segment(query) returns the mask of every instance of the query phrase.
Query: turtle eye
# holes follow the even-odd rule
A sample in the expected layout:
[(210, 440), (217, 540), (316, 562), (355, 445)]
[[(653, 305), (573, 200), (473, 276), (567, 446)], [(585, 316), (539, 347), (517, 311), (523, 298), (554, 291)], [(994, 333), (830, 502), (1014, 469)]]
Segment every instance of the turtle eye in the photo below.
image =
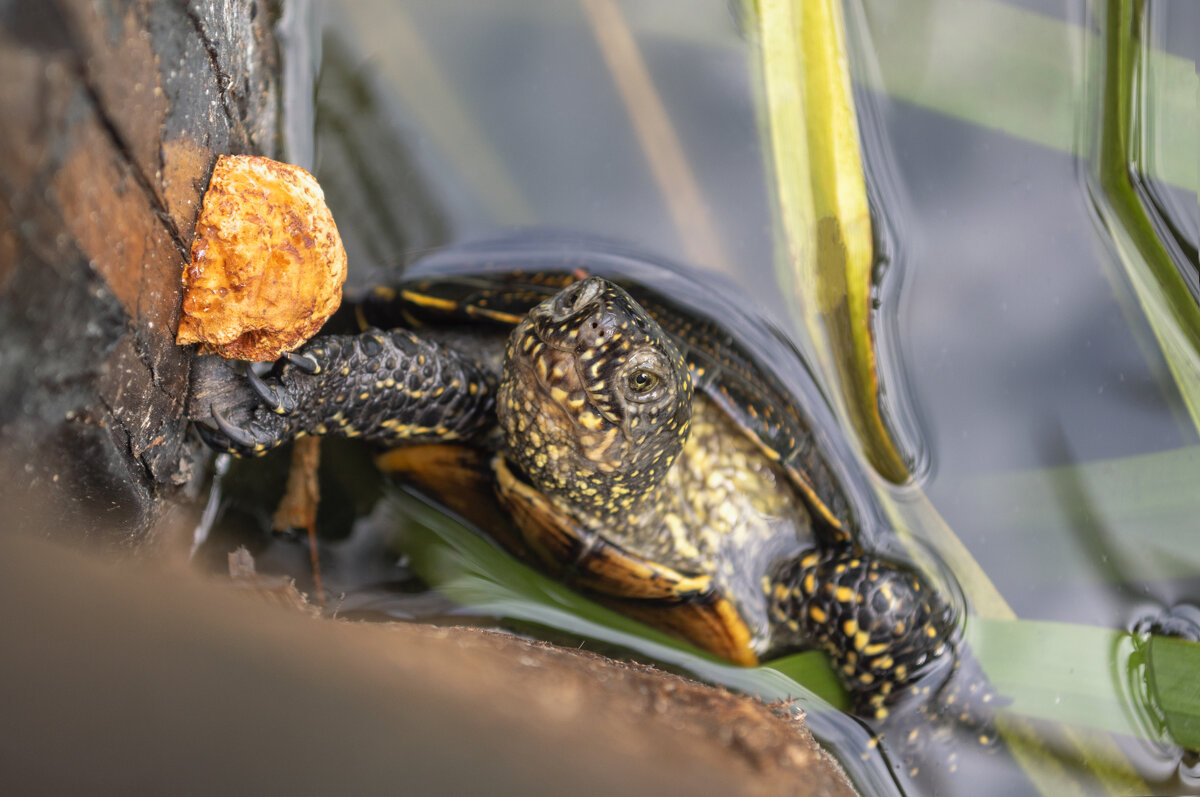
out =
[(647, 393), (655, 387), (659, 381), (659, 377), (654, 373), (645, 369), (636, 369), (627, 378), (627, 382), (630, 389), (633, 393), (639, 395)]

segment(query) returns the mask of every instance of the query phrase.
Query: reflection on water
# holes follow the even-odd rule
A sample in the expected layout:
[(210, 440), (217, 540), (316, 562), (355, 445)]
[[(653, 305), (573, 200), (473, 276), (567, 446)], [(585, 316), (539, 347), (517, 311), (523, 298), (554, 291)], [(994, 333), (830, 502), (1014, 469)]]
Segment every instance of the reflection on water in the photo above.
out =
[[(892, 262), (879, 288), (886, 369), (904, 375), (891, 399), (910, 393), (930, 467), (920, 484), (888, 490), (886, 497), (918, 538), (934, 540), (928, 518), (943, 520), (1017, 617), (1123, 630), (1147, 615), (1147, 601), (1166, 607), (1200, 603), (1200, 560), (1190, 539), (1200, 515), (1200, 439), (1080, 178), (1095, 113), (1088, 99), (1098, 42), (1091, 4), (926, 1), (895, 12), (888, 2), (848, 4), (863, 114), (884, 145), (866, 149), (888, 216)], [(345, 239), (358, 283), (440, 245), (529, 224), (604, 234), (680, 260), (698, 260), (652, 166), (663, 153), (638, 133), (637, 110), (620, 88), (584, 12), (573, 4), (348, 2), (333, 13), (319, 93), (316, 168)], [(775, 235), (752, 74), (753, 43), (744, 41), (724, 0), (687, 4), (653, 2), (621, 5), (675, 142), (672, 156), (693, 180), (731, 272), (754, 300), (776, 315), (788, 307), (775, 286)], [(347, 608), (400, 615), (461, 612), (433, 597), (378, 536), (357, 533), (327, 552), (334, 590), (348, 592)], [(484, 595), (461, 574), (443, 593), (522, 620), (620, 644), (630, 637), (530, 600), (526, 592)], [(1169, 140), (1154, 151), (1149, 186), (1185, 253), (1196, 250), (1195, 173), (1180, 172)], [(864, 792), (895, 788), (859, 725), (833, 712), (811, 711), (813, 729), (834, 745)], [(355, 510), (322, 509), (325, 532), (343, 538), (370, 509), (368, 466), (353, 476), (324, 471), (326, 504)], [(770, 698), (790, 697), (778, 674), (739, 672), (654, 643), (635, 643), (662, 661)], [(1120, 736), (1120, 748), (1155, 789), (1196, 786), (1196, 773), (1175, 773), (1180, 751), (1166, 742), (1149, 747)], [(978, 761), (980, 777), (1000, 794), (1033, 790), (1006, 755)], [(1172, 64), (1197, 53), (1161, 19), (1195, 14), (1169, 2), (1154, 20)], [(294, 546), (258, 542), (258, 552), (277, 567), (303, 573), (308, 558)], [(974, 573), (957, 572), (970, 596), (982, 588)], [(1171, 95), (1154, 107), (1168, 131)]]

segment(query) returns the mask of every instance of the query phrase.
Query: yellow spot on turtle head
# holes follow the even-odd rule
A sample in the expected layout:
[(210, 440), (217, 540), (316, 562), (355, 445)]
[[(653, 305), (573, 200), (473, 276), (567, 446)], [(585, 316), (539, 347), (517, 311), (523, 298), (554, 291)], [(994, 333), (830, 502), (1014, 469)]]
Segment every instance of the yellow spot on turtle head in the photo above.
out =
[(582, 427), (590, 431), (599, 431), (603, 426), (603, 420), (599, 415), (591, 411), (580, 414), (578, 421)]

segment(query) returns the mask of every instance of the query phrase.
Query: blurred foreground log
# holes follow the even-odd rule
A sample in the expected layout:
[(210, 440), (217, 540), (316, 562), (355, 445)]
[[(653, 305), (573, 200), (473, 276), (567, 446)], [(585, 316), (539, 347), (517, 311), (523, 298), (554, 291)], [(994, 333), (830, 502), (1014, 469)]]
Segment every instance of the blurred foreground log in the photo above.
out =
[(480, 630), (328, 621), (199, 580), (191, 573), (166, 574), (127, 564), (119, 567), (35, 540), (0, 535), (0, 622), (7, 654), (0, 658), (0, 702), (10, 720), (0, 728), (0, 791), (10, 794), (403, 794), (850, 795), (845, 777), (804, 731), (758, 702), (650, 669)]
[(38, 505), (38, 533), (72, 539), (91, 538), (111, 548), (143, 544), (171, 498), (194, 474), (183, 411), (190, 352), (173, 344), (180, 306), (180, 281), (202, 195), (216, 154), (232, 152), (274, 154), (278, 112), (278, 55), (272, 32), (272, 4), (264, 0), (195, 2), (52, 0), (0, 3), (0, 225), (0, 498), (7, 511), (6, 528), (32, 524), (27, 506)]

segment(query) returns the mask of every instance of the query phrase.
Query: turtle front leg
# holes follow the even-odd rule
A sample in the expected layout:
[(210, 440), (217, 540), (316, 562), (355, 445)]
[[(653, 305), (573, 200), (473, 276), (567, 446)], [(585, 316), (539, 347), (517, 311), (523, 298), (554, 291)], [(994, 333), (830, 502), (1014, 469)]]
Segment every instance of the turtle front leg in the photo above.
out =
[(484, 365), (450, 347), (418, 337), (407, 330), (382, 331), (373, 328), (358, 335), (322, 335), (280, 360), (265, 378), (248, 369), (244, 375), (220, 358), (199, 357), (194, 371), (189, 413), (207, 444), (241, 456), (257, 455), (304, 434), (358, 437), (384, 444), (468, 439), (493, 423), (495, 377)]

